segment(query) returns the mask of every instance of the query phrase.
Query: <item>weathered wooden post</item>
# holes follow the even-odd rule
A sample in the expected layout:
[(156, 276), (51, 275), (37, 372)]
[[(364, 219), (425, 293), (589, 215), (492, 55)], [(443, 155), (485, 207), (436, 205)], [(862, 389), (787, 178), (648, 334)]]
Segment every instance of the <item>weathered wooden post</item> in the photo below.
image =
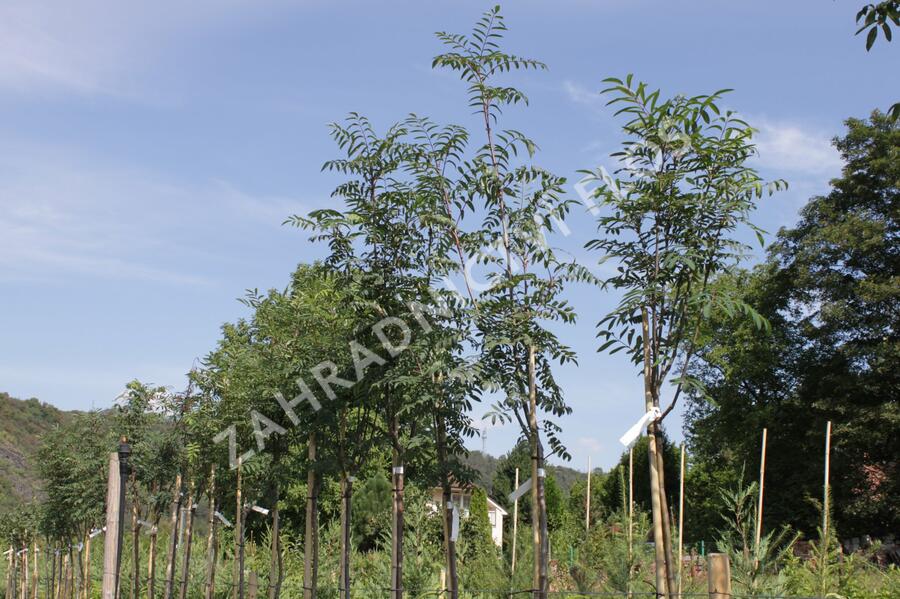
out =
[(682, 442), (680, 458), (679, 495), (679, 502), (677, 554), (677, 595), (679, 599), (682, 597), (683, 559), (684, 505), (685, 467), (685, 444)]
[[(511, 570), (514, 574), (516, 567), (516, 559), (518, 518), (518, 495), (514, 501), (513, 512), (513, 528), (512, 537), (511, 560)], [(519, 468), (515, 468), (515, 478), (514, 489), (519, 489)]]
[(180, 593), (180, 599), (187, 599), (187, 594), (190, 575), (190, 569), (191, 551), (193, 536), (193, 526), (195, 510), (194, 499), (194, 483), (192, 480), (189, 485), (188, 502), (185, 517), (185, 539), (183, 552), (182, 573), (182, 577)]
[(131, 453), (127, 440), (123, 437), (119, 445), (118, 452), (110, 454), (108, 481), (106, 525), (106, 534), (104, 548), (104, 563), (102, 587), (102, 599), (117, 599), (119, 586), (119, 575), (121, 563), (122, 540), (124, 524), (124, 511), (125, 483), (129, 470), (128, 460)]
[(258, 574), (254, 571), (250, 571), (248, 578), (248, 599), (258, 599)]
[(218, 553), (216, 532), (217, 522), (216, 512), (217, 508), (216, 499), (216, 465), (212, 464), (210, 470), (210, 480), (208, 492), (209, 506), (208, 523), (207, 554), (207, 569), (205, 587), (205, 599), (213, 599), (215, 584), (215, 573)]
[(586, 493), (586, 506), (585, 523), (586, 535), (590, 530), (591, 487), (591, 458), (589, 455), (588, 460), (587, 478)]
[(719, 553), (710, 553), (707, 558), (708, 572), (708, 587), (709, 599), (731, 599), (732, 591), (731, 587), (730, 564), (729, 558), (727, 554)]

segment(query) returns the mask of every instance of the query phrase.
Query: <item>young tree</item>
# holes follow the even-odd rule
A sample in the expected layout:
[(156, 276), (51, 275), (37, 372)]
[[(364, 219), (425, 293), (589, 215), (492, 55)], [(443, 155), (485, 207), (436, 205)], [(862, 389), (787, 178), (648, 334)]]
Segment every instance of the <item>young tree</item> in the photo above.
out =
[(517, 158), (521, 152), (531, 160), (537, 145), (519, 131), (497, 129), (503, 108), (528, 101), (523, 91), (496, 83), (497, 76), (512, 70), (546, 68), (542, 62), (505, 53), (499, 45), (506, 27), (498, 6), (484, 14), (470, 35), (442, 33), (437, 35), (449, 51), (434, 58), (432, 66), (454, 70), (468, 86), (469, 104), (480, 116), (485, 142), (459, 169), (466, 203), (483, 212), (482, 226), (466, 238), (473, 244), (469, 249), (489, 271), (490, 288), (480, 293), (472, 313), (477, 327), (482, 368), (504, 395), (493, 411), (495, 418), (517, 421), (531, 448), (532, 501), (537, 515), (532, 524), (535, 556), (533, 587), (542, 598), (548, 590), (548, 541), (543, 479), (543, 464), (546, 454), (540, 435), (546, 435), (552, 454), (567, 455), (557, 436), (558, 428), (548, 419), (541, 420), (540, 411), (559, 417), (570, 412), (554, 379), (550, 363), (573, 361), (576, 356), (542, 324), (548, 321), (574, 322), (575, 312), (560, 296), (566, 282), (586, 275), (575, 265), (561, 262), (545, 239), (554, 222), (562, 222), (573, 203), (562, 198), (563, 179)]
[(603, 286), (624, 292), (619, 305), (599, 323), (599, 335), (604, 341), (599, 350), (625, 351), (643, 373), (645, 410), (660, 409), (664, 384), (670, 377), (675, 388), (669, 404), (647, 429), (654, 539), (657, 564), (657, 592), (667, 598), (675, 589), (675, 574), (671, 548), (671, 526), (665, 489), (664, 462), (658, 438), (662, 421), (670, 413), (684, 389), (700, 389), (700, 383), (687, 372), (696, 351), (701, 324), (713, 312), (744, 313), (759, 327), (766, 325), (758, 313), (734, 294), (711, 293), (710, 282), (718, 275), (733, 270), (747, 247), (735, 238), (735, 231), (744, 225), (762, 238), (762, 233), (748, 221), (755, 199), (784, 187), (784, 182), (764, 183), (749, 163), (756, 151), (752, 141), (753, 129), (731, 111), (723, 111), (718, 105), (726, 89), (707, 95), (666, 99), (629, 75), (625, 80), (607, 79), (610, 104), (622, 105), (616, 114), (626, 115), (624, 148), (615, 154), (621, 165), (614, 179), (602, 169), (592, 173), (599, 184), (595, 194), (605, 211), (597, 218), (602, 237), (589, 242), (586, 247), (604, 253), (603, 259), (616, 262), (616, 273), (603, 281)]

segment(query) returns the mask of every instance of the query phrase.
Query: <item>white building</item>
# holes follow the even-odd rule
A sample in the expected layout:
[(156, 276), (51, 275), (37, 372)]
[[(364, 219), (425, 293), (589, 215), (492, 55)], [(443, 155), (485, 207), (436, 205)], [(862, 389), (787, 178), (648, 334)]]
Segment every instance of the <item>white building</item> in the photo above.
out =
[[(488, 512), (488, 517), (491, 527), (492, 538), (494, 542), (498, 547), (502, 548), (503, 540), (503, 519), (509, 514), (494, 500), (488, 496), (487, 498)], [(474, 487), (466, 487), (454, 486), (451, 491), (451, 500), (453, 504), (459, 507), (461, 519), (466, 519), (469, 515), (469, 507)], [(437, 512), (442, 501), (443, 491), (440, 487), (432, 488), (432, 496), (431, 507)]]

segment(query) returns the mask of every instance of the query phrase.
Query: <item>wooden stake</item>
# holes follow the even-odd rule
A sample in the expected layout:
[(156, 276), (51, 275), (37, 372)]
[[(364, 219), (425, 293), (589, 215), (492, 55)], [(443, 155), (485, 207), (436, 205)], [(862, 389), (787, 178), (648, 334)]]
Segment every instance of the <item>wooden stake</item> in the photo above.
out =
[(830, 454), (831, 442), (832, 422), (828, 420), (826, 428), (825, 460), (824, 479), (823, 504), (823, 524), (822, 528), (823, 546), (823, 558), (825, 560), (824, 553), (827, 549), (828, 530), (829, 520), (829, 506), (830, 484)]
[(258, 595), (258, 574), (254, 571), (250, 571), (248, 578), (248, 599), (257, 599)]
[[(511, 572), (514, 573), (516, 568), (516, 560), (518, 515), (518, 497), (514, 500), (513, 513), (513, 531), (512, 538), (511, 561)], [(519, 484), (519, 468), (515, 468), (515, 479), (514, 488), (518, 490)]]
[(217, 559), (217, 539), (216, 535), (217, 521), (215, 514), (217, 508), (216, 501), (216, 465), (212, 463), (210, 471), (210, 484), (208, 492), (209, 503), (208, 526), (207, 551), (207, 571), (205, 587), (205, 599), (213, 599), (215, 587), (215, 574)]
[(235, 540), (237, 552), (237, 558), (234, 563), (234, 597), (237, 599), (243, 599), (244, 595), (244, 543), (243, 520), (244, 510), (242, 494), (242, 456), (239, 456), (237, 462), (236, 510), (235, 515)]
[(194, 483), (192, 479), (189, 485), (188, 503), (186, 509), (186, 519), (182, 569), (182, 578), (180, 592), (180, 599), (186, 599), (190, 575), (190, 567), (191, 551), (193, 535), (194, 507)]
[(678, 574), (677, 583), (677, 592), (679, 599), (682, 594), (682, 589), (683, 567), (682, 563), (683, 555), (683, 536), (684, 508), (685, 466), (685, 446), (683, 442), (681, 446), (680, 465), (680, 479), (678, 528), (677, 569)]
[[(103, 599), (117, 599), (120, 538), (122, 532), (120, 528), (122, 504), (121, 506), (122, 495), (121, 491), (122, 485), (118, 452), (112, 452), (109, 459), (106, 522), (106, 533), (104, 547), (104, 563), (101, 595)], [(64, 557), (64, 563), (68, 562), (68, 556)], [(70, 597), (67, 592), (65, 597)]]
[(590, 527), (590, 515), (591, 493), (591, 458), (589, 455), (588, 460), (587, 478), (586, 495), (586, 508), (585, 521), (586, 533), (589, 533)]
[(40, 584), (39, 567), (39, 550), (36, 537), (33, 543), (33, 554), (34, 556), (33, 563), (32, 587), (31, 591), (33, 599), (38, 599), (39, 588)]
[(730, 571), (730, 564), (728, 555), (721, 553), (712, 553), (708, 555), (708, 587), (709, 599), (732, 599), (732, 593)]
[(760, 470), (759, 479), (759, 490), (757, 516), (755, 539), (755, 547), (757, 552), (761, 541), (762, 524), (763, 518), (764, 494), (765, 472), (767, 444), (767, 428), (764, 428), (762, 437)]

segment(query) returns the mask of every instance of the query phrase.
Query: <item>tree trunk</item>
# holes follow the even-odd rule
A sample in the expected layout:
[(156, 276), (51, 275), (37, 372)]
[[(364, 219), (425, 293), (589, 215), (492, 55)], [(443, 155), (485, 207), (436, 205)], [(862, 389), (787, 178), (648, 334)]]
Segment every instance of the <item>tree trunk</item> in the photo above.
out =
[(453, 539), (452, 531), (453, 523), (452, 488), (448, 477), (444, 475), (442, 483), (442, 505), (445, 553), (447, 580), (449, 595), (450, 599), (458, 599), (459, 595), (457, 567), (456, 543)]
[(235, 526), (236, 557), (234, 564), (234, 597), (237, 599), (243, 599), (244, 595), (244, 543), (243, 520), (244, 510), (242, 494), (242, 458), (238, 456), (237, 469)]
[(280, 492), (280, 483), (276, 480), (274, 484), (273, 493), (273, 501), (271, 510), (272, 516), (272, 532), (270, 558), (270, 570), (269, 579), (268, 599), (279, 599), (283, 577), (283, 572), (282, 553), (280, 541), (280, 514), (279, 510)]
[(195, 512), (194, 505), (194, 483), (191, 482), (189, 488), (190, 489), (187, 500), (185, 533), (182, 568), (182, 576), (180, 594), (180, 599), (187, 599), (187, 594), (190, 577), (190, 567), (191, 553), (193, 534), (193, 525)]
[(132, 571), (132, 599), (139, 599), (140, 595), (140, 538), (141, 526), (139, 522), (139, 505), (137, 499), (137, 492), (135, 478), (135, 474), (131, 474), (132, 498), (132, 540), (133, 544), (132, 551), (132, 560), (133, 564)]
[(316, 470), (317, 440), (315, 432), (310, 432), (308, 440), (308, 458), (307, 495), (304, 550), (305, 554), (304, 577), (304, 599), (315, 599), (317, 591), (318, 557), (318, 476)]
[[(56, 592), (56, 580), (57, 558), (57, 553), (54, 549), (51, 556), (51, 571), (47, 581), (48, 586), (47, 595), (47, 599), (54, 599)], [(48, 544), (48, 551), (50, 551), (49, 546), (49, 541)]]
[(668, 501), (666, 493), (664, 466), (664, 446), (660, 435), (657, 439), (657, 474), (659, 478), (660, 506), (663, 524), (663, 532), (666, 568), (667, 587), (671, 595), (677, 587), (677, 584), (675, 576), (676, 566), (673, 554), (672, 531), (673, 530), (671, 513), (668, 506)]
[[(393, 467), (392, 472), (393, 491), (392, 512), (392, 557), (391, 599), (403, 599), (403, 548), (404, 526), (404, 468), (399, 453), (395, 447), (392, 460)], [(393, 429), (395, 438), (398, 433), (398, 426), (395, 418)]]
[[(648, 459), (650, 472), (652, 525), (655, 554), (655, 575), (658, 597), (669, 599), (668, 570), (665, 547), (666, 535), (664, 531), (666, 517), (661, 502), (660, 478), (658, 470), (662, 462), (659, 458), (656, 422), (651, 422), (647, 429), (648, 441)], [(653, 359), (651, 346), (649, 317), (645, 307), (642, 312), (643, 362), (645, 411), (649, 411), (656, 406)]]
[(341, 485), (342, 506), (341, 515), (341, 548), (339, 594), (340, 599), (351, 599), (350, 590), (351, 577), (350, 568), (350, 559), (352, 491), (353, 482), (345, 472), (342, 476)]
[(542, 452), (540, 441), (537, 414), (535, 347), (531, 344), (528, 349), (529, 437), (531, 454), (532, 496), (533, 566), (533, 587), (535, 594), (535, 599), (546, 599), (546, 594), (548, 590), (547, 567), (546, 508), (543, 490), (542, 473), (543, 475)]
[(182, 476), (179, 472), (176, 477), (175, 487), (173, 493), (173, 502), (171, 516), (171, 536), (167, 558), (166, 576), (165, 585), (164, 599), (173, 599), (174, 595), (174, 585), (177, 555), (179, 518), (182, 502)]
[(436, 440), (438, 464), (441, 476), (441, 485), (442, 493), (441, 510), (443, 526), (446, 576), (450, 599), (458, 599), (458, 583), (456, 549), (456, 542), (453, 538), (453, 524), (452, 483), (449, 470), (447, 451), (445, 420), (441, 417), (440, 403), (435, 408), (436, 417), (435, 422)]
[(215, 515), (217, 509), (216, 500), (216, 465), (212, 464), (210, 472), (210, 485), (208, 493), (209, 497), (208, 531), (207, 548), (207, 570), (205, 588), (205, 599), (213, 599), (215, 587), (215, 573), (217, 561), (217, 543), (216, 530), (218, 521)]

